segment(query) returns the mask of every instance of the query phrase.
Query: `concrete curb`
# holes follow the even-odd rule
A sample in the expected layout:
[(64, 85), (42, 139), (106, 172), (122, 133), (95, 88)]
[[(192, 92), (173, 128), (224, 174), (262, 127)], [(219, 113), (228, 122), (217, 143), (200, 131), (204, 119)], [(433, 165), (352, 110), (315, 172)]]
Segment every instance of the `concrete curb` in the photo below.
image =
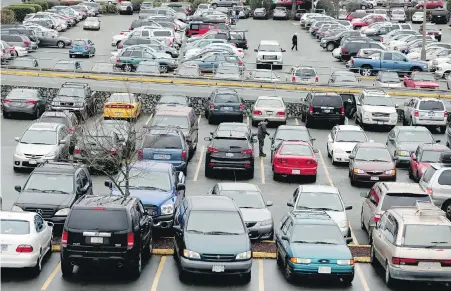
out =
[[(5, 75), (30, 76), (39, 77), (62, 78), (77, 79), (86, 79), (104, 81), (126, 81), (131, 82), (154, 83), (164, 84), (183, 85), (212, 86), (227, 87), (249, 88), (262, 89), (276, 89), (292, 91), (310, 91), (334, 93), (346, 93), (357, 94), (361, 93), (361, 89), (347, 89), (328, 87), (318, 87), (302, 86), (286, 85), (264, 84), (245, 82), (247, 83), (229, 82), (220, 82), (199, 80), (181, 79), (146, 78), (113, 76), (91, 75), (74, 74), (54, 73), (48, 73), (25, 71), (11, 71), (2, 69), (2, 74)], [(428, 93), (412, 91), (405, 92), (399, 91), (389, 91), (388, 94), (392, 96), (409, 97), (422, 97), (443, 98), (447, 98), (451, 99), (451, 95), (447, 94), (433, 93)]]

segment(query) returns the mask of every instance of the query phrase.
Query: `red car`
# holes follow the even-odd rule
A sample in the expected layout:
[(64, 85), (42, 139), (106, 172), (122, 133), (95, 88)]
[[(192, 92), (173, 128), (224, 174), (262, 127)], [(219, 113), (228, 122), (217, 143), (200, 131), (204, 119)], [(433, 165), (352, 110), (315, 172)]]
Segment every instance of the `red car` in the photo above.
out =
[(445, 152), (451, 153), (450, 149), (444, 145), (438, 144), (424, 144), (418, 146), (416, 151), (411, 156), (409, 166), (409, 177), (415, 181), (419, 181), (430, 163), (438, 163), (440, 159), (441, 154)]
[(434, 77), (432, 73), (415, 71), (416, 72), (412, 72), (411, 76), (405, 76), (403, 80), (405, 87), (412, 88), (436, 89), (440, 88), (439, 87), (439, 84), (435, 78)]
[(359, 29), (359, 28), (368, 26), (373, 23), (377, 23), (384, 22), (388, 20), (385, 16), (381, 15), (377, 15), (371, 14), (359, 19), (355, 19), (351, 22), (354, 29)]
[(273, 169), (273, 179), (276, 180), (280, 175), (285, 176), (308, 176), (312, 182), (316, 182), (318, 164), (316, 154), (318, 151), (313, 149), (310, 143), (298, 141), (283, 141), (275, 149), (272, 161)]
[(358, 19), (363, 18), (368, 15), (365, 11), (355, 11), (357, 12), (352, 12), (347, 15), (346, 20), (351, 21), (355, 19)]
[[(443, 2), (440, 0), (427, 0), (426, 3), (426, 8), (429, 9), (443, 8)], [(416, 5), (416, 8), (419, 9), (424, 8), (424, 2)]]

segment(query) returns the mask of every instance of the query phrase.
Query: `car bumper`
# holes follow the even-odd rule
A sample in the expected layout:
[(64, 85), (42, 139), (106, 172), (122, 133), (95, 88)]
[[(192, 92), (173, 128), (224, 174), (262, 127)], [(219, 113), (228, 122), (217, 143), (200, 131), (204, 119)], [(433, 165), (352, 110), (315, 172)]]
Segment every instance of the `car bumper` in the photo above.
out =
[(226, 112), (220, 111), (221, 112), (210, 111), (210, 116), (215, 118), (224, 119), (232, 118), (233, 119), (238, 119), (243, 117), (243, 112), (241, 111), (237, 112), (239, 111)]
[(27, 158), (27, 157), (14, 154), (14, 167), (19, 168), (34, 168), (43, 163), (46, 161), (51, 161), (55, 159), (55, 157), (43, 157), (36, 159)]
[(414, 123), (415, 125), (424, 126), (444, 126), (447, 124), (447, 120), (443, 119), (444, 120), (422, 120), (418, 118), (414, 118)]
[(77, 52), (73, 51), (69, 51), (69, 54), (76, 55), (88, 55), (89, 53), (89, 51), (75, 51)]
[(254, 161), (246, 160), (248, 161), (238, 161), (240, 162), (232, 161), (222, 161), (224, 160), (219, 161), (214, 159), (212, 159), (208, 162), (207, 167), (212, 170), (222, 170), (243, 171), (249, 171), (254, 169)]
[(18, 107), (6, 105), (3, 105), (2, 108), (3, 112), (6, 113), (15, 113), (30, 114), (34, 114), (36, 109), (35, 105), (33, 105), (29, 107), (28, 106), (24, 107)]
[[(393, 278), (398, 280), (419, 281), (424, 281), (447, 282), (451, 282), (451, 273), (448, 271), (442, 270), (444, 271), (438, 270), (409, 270), (398, 268), (391, 266), (389, 266), (390, 273)], [(446, 269), (448, 268), (443, 268)]]
[(257, 121), (255, 122), (263, 121), (266, 119), (268, 119), (269, 122), (280, 122), (282, 123), (287, 121), (287, 117), (285, 116), (263, 116), (253, 115), (252, 117), (252, 121)]
[(283, 60), (273, 60), (265, 59), (261, 59), (256, 61), (257, 64), (266, 65), (271, 65), (269, 64), (276, 65), (283, 65)]
[(332, 159), (334, 162), (343, 163), (348, 163), (349, 161), (349, 155), (351, 154), (344, 152), (334, 152), (332, 158)]
[(138, 111), (136, 110), (118, 110), (118, 111), (110, 109), (105, 108), (104, 110), (103, 117), (105, 118), (124, 119), (136, 118), (138, 114)]
[(118, 263), (125, 264), (131, 261), (131, 253), (125, 252), (110, 252), (106, 251), (100, 252), (99, 251), (95, 252), (74, 250), (67, 250), (67, 248), (62, 248), (61, 255), (62, 261), (72, 262), (76, 265), (89, 264), (93, 263), (100, 264), (105, 264)]
[[(329, 266), (326, 264), (294, 264), (290, 262), (288, 265), (291, 270), (295, 275), (314, 276), (329, 276), (327, 277), (334, 276), (332, 277), (345, 275), (354, 276), (354, 266), (350, 265), (346, 266), (335, 265)], [(319, 273), (319, 267), (331, 267), (331, 273), (327, 274)]]
[(51, 105), (50, 108), (53, 111), (66, 111), (80, 113), (80, 112), (84, 111), (84, 108), (71, 107), (55, 106)]
[(90, 30), (91, 29), (96, 30), (100, 29), (100, 26), (84, 26), (83, 28), (86, 30)]
[[(233, 262), (209, 262), (197, 260), (191, 260), (181, 257), (180, 260), (180, 265), (182, 270), (188, 272), (192, 273), (207, 274), (225, 274), (223, 275), (232, 274), (239, 274), (250, 273), (252, 265), (252, 260), (239, 261)], [(213, 273), (212, 268), (217, 265), (224, 266), (224, 273)]]
[(152, 217), (153, 221), (153, 227), (155, 228), (159, 228), (163, 229), (170, 228), (173, 226), (174, 215), (162, 215), (158, 216)]
[(248, 227), (249, 233), (249, 238), (253, 240), (269, 239), (272, 235), (274, 230), (272, 224), (266, 225), (260, 225), (260, 223), (258, 223), (254, 226), (250, 227)]
[(359, 174), (353, 174), (353, 179), (354, 181), (365, 182), (369, 182), (373, 183), (381, 181), (396, 181), (396, 175), (385, 175), (387, 174), (379, 175)]
[(274, 173), (281, 175), (305, 176), (312, 176), (317, 174), (317, 167), (308, 167), (299, 168), (291, 167), (287, 167), (276, 164), (274, 164)]
[(34, 253), (21, 253), (17, 255), (13, 255), (3, 254), (0, 256), (1, 264), (1, 268), (22, 268), (33, 267), (36, 265), (39, 255), (38, 251)]
[(397, 117), (396, 119), (383, 120), (385, 121), (374, 120), (370, 118), (365, 118), (365, 116), (362, 120), (362, 124), (363, 123), (366, 125), (374, 125), (389, 126), (393, 126), (397, 125), (398, 119), (397, 121)]
[(318, 120), (319, 121), (323, 121), (338, 122), (343, 123), (345, 120), (345, 116), (343, 115), (316, 115), (312, 114), (307, 116), (308, 117), (310, 121)]
[(410, 162), (410, 158), (411, 160), (410, 156), (397, 156), (396, 164), (399, 165), (408, 165)]

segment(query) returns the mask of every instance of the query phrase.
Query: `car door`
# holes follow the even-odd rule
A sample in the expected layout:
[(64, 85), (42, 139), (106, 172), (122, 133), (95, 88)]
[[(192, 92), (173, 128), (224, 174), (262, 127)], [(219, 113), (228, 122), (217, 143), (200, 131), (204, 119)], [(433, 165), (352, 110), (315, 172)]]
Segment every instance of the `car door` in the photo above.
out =
[(137, 65), (142, 61), (143, 57), (143, 52), (140, 50), (133, 50), (130, 56), (129, 63), (133, 65)]
[(212, 71), (214, 67), (214, 63), (216, 60), (216, 55), (214, 55), (203, 58), (198, 64), (201, 70), (201, 72), (212, 72)]
[(45, 230), (47, 226), (43, 218), (39, 215), (35, 215), (34, 218), (34, 224), (37, 237), (36, 237), (40, 247), (44, 253), (46, 247), (49, 245), (49, 241), (51, 237), (51, 232), (49, 235), (49, 232)]
[(285, 215), (282, 219), (280, 223), (279, 227), (276, 233), (276, 247), (278, 250), (281, 258), (285, 258), (287, 253), (287, 249), (286, 249), (288, 245), (287, 241), (283, 240), (282, 236), (287, 234), (288, 225), (291, 223), (291, 218), (287, 215)]
[(414, 177), (418, 177), (418, 162), (422, 154), (422, 151), (419, 145), (414, 153), (412, 154), (414, 159), (411, 158), (410, 161), (410, 166), (412, 170), (412, 175), (413, 173)]
[(398, 231), (398, 224), (394, 216), (389, 213), (386, 216), (386, 220), (382, 229), (378, 234), (380, 235), (379, 240), (380, 238), (380, 250), (381, 258), (391, 261), (394, 253), (395, 253), (396, 248), (395, 244)]
[(381, 233), (385, 227), (385, 226), (387, 219), (388, 213), (385, 213), (375, 227), (373, 231), (373, 237), (372, 246), (374, 247), (376, 260), (377, 259), (384, 264), (385, 264), (385, 259), (383, 259), (383, 246), (382, 237)]
[(145, 214), (144, 208), (140, 200), (136, 204), (136, 212), (138, 215), (139, 223), (139, 227), (142, 245), (146, 244), (150, 238), (151, 234), (151, 225), (149, 220), (149, 216)]
[(92, 194), (92, 186), (91, 182), (88, 178), (84, 169), (81, 169), (77, 175), (77, 179), (80, 179), (81, 183), (81, 186), (84, 191), (87, 191), (84, 193), (89, 194), (90, 194), (89, 192), (90, 190)]
[(383, 53), (383, 54), (380, 67), (384, 70), (392, 70), (394, 69), (393, 60), (393, 53), (389, 52), (388, 52)]
[(337, 127), (335, 126), (331, 131), (328, 136), (327, 142), (327, 146), (328, 154), (332, 154), (332, 153), (334, 149), (334, 144), (337, 131)]
[(392, 56), (393, 60), (393, 69), (397, 71), (407, 72), (410, 71), (411, 64), (409, 60), (407, 59), (405, 55), (398, 52), (393, 52)]
[(86, 194), (88, 195), (92, 195), (93, 193), (93, 186), (92, 179), (89, 172), (86, 168), (84, 168), (80, 171), (82, 172), (81, 174), (82, 180), (86, 175), (86, 180), (89, 185), (88, 189)]

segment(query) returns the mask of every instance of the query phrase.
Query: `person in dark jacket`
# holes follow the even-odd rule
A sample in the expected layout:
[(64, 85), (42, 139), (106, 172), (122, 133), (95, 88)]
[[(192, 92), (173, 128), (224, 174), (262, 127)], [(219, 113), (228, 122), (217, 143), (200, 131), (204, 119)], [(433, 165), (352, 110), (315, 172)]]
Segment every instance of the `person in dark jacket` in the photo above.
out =
[(263, 153), (264, 141), (267, 135), (268, 137), (269, 135), (269, 133), (267, 131), (267, 127), (266, 127), (268, 123), (268, 119), (264, 119), (266, 120), (260, 122), (258, 125), (258, 129), (257, 136), (259, 144), (259, 156), (262, 157), (266, 157), (266, 155), (267, 154)]
[(292, 51), (295, 47), (297, 52), (298, 49), (297, 42), (298, 41), (297, 38), (297, 33), (295, 33), (292, 38), (292, 44), (293, 44), (291, 49)]

